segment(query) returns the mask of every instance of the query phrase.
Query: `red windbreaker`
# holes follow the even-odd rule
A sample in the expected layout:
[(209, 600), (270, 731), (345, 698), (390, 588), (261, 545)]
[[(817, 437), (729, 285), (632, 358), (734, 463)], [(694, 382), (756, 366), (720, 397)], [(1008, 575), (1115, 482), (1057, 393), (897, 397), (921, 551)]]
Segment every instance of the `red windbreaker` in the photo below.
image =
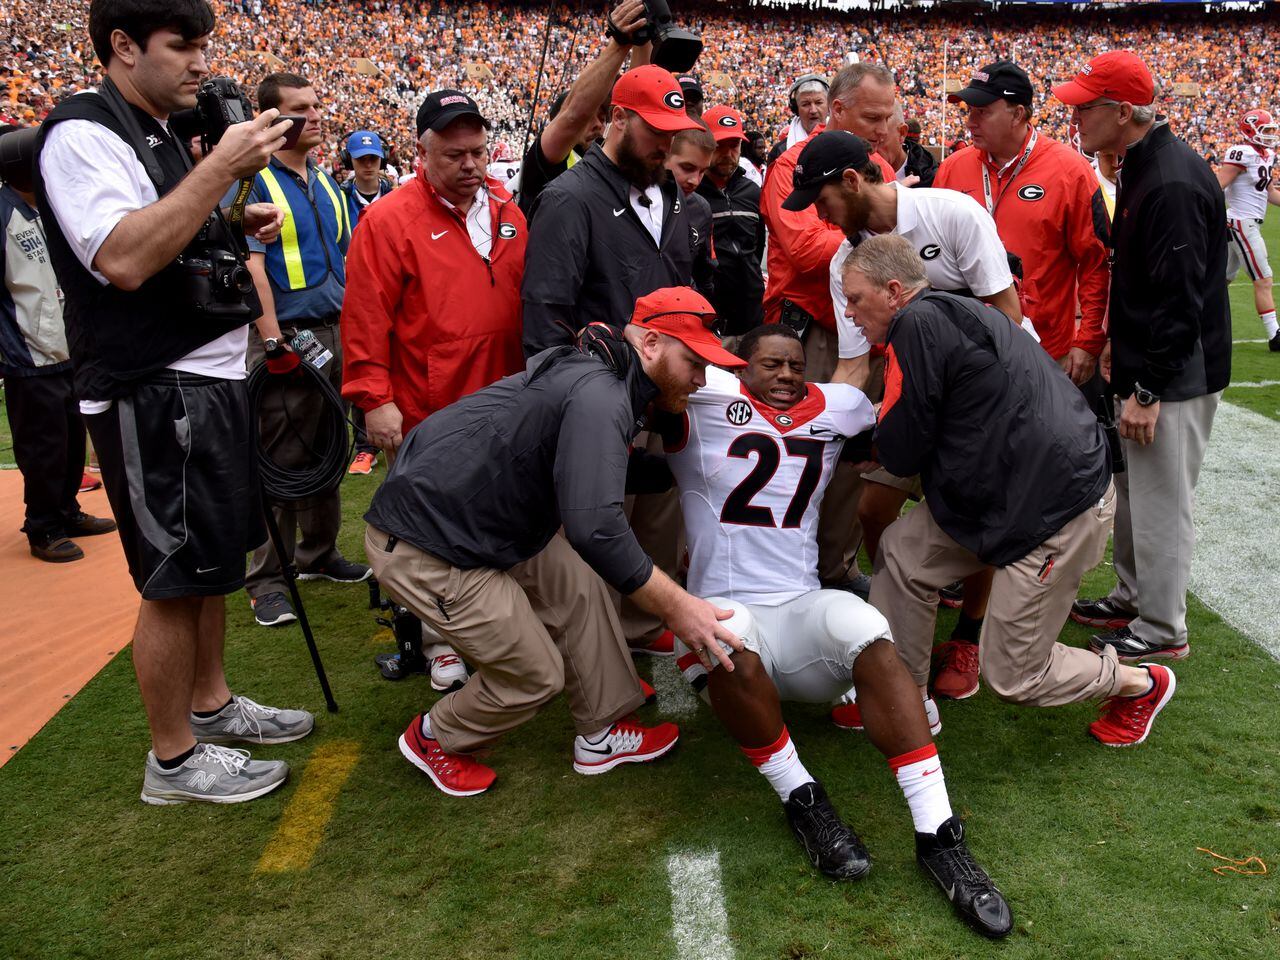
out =
[[(1076, 346), (1097, 357), (1106, 341), (1104, 327), (1110, 279), (1107, 257), (1109, 220), (1101, 190), (1089, 162), (1073, 149), (1038, 134), (1037, 144), (1020, 171), (1014, 172), (1031, 136), (1030, 132), (1002, 177), (986, 152), (970, 146), (948, 156), (939, 167), (933, 186), (965, 192), (986, 208), (982, 169), (987, 168), (997, 230), (1007, 249), (1022, 258), (1024, 274), (1020, 292), (1024, 314), (1031, 319), (1045, 351), (1056, 360)], [(1080, 306), (1081, 320), (1077, 330), (1077, 302)]]
[[(813, 206), (799, 212), (783, 210), (781, 204), (793, 189), (793, 175), (797, 159), (808, 139), (789, 148), (768, 168), (760, 202), (760, 209), (768, 230), (768, 282), (763, 304), (766, 323), (779, 322), (782, 299), (789, 299), (813, 316), (822, 327), (834, 331), (835, 325), (830, 288), (829, 266), (832, 258), (845, 237), (840, 227), (822, 222)], [(871, 158), (878, 163), (887, 183), (895, 180), (895, 171), (879, 155), (873, 154)], [(826, 128), (818, 124), (810, 134), (811, 139)]]
[(405, 433), (430, 414), (507, 375), (523, 369), (521, 288), (527, 239), (527, 221), (512, 198), (495, 179), (487, 182), (493, 241), (488, 262), (473, 247), (462, 213), (443, 204), (420, 169), (415, 179), (366, 208), (352, 237), (346, 264), (347, 282), (340, 325), (344, 358), (343, 396), (366, 412), (393, 400), (403, 415)]

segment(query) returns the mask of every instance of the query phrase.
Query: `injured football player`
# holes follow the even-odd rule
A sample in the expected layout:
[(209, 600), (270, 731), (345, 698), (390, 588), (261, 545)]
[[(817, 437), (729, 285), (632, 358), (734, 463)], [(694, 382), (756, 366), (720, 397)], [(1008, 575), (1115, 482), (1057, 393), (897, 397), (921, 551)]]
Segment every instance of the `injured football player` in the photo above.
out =
[(817, 571), (817, 519), (822, 498), (846, 441), (874, 428), (875, 412), (864, 394), (848, 384), (806, 384), (804, 348), (792, 328), (777, 324), (758, 327), (742, 336), (737, 353), (748, 364), (738, 375), (708, 367), (706, 384), (665, 430), (668, 461), (678, 484), (689, 546), (688, 591), (735, 613), (724, 625), (743, 640), (744, 649), (732, 654), (733, 672), (705, 663), (677, 641), (678, 662), (687, 680), (702, 694), (746, 756), (779, 795), (791, 829), (815, 867), (832, 879), (855, 880), (867, 875), (871, 859), (857, 834), (841, 820), (820, 782), (804, 767), (784, 722), (780, 701), (832, 702), (855, 685), (863, 724), (870, 741), (884, 754), (908, 804), (914, 825), (918, 861), (974, 929), (991, 938), (1007, 936), (1013, 925), (1007, 901), (967, 849), (963, 824), (953, 813), (920, 692), (894, 649), (888, 623), (878, 611), (850, 592), (820, 589)]

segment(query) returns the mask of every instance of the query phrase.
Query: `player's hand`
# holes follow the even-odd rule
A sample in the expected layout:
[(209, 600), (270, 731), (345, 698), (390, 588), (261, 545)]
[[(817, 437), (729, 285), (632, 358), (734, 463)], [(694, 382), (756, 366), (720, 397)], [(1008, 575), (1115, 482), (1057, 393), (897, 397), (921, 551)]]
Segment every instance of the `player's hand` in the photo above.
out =
[(743, 649), (743, 642), (719, 622), (730, 619), (733, 615), (732, 611), (716, 607), (702, 599), (686, 594), (682, 601), (666, 617), (667, 626), (698, 658), (710, 670), (714, 665), (712, 657), (730, 673), (734, 668), (729, 654)]
[(1057, 362), (1076, 385), (1081, 385), (1092, 377), (1097, 365), (1096, 359), (1082, 348), (1073, 347)]
[(642, 0), (623, 0), (609, 13), (609, 19), (614, 27), (621, 33), (630, 35), (647, 24), (645, 6)]
[(271, 203), (255, 203), (246, 205), (244, 213), (244, 227), (246, 234), (252, 235), (256, 240), (264, 244), (271, 244), (277, 239), (285, 219), (285, 214), (282, 209)]
[(252, 177), (265, 167), (273, 154), (283, 147), (286, 135), (292, 123), (287, 120), (277, 122), (279, 110), (272, 108), (264, 111), (252, 120), (229, 126), (218, 143), (210, 152), (205, 162), (216, 162), (230, 179), (237, 180)]
[(1111, 365), (1112, 349), (1109, 339), (1098, 358), (1098, 369), (1101, 376), (1107, 383), (1111, 383)]
[(900, 181), (902, 187), (907, 188), (913, 187), (920, 183), (920, 176), (911, 173)]
[(1154, 441), (1156, 426), (1159, 414), (1160, 403), (1158, 401), (1146, 407), (1139, 404), (1135, 396), (1130, 396), (1124, 402), (1119, 423), (1119, 435), (1141, 445), (1148, 445)]
[(394, 402), (390, 402), (365, 412), (365, 432), (372, 444), (389, 453), (394, 453), (402, 443), (403, 416)]

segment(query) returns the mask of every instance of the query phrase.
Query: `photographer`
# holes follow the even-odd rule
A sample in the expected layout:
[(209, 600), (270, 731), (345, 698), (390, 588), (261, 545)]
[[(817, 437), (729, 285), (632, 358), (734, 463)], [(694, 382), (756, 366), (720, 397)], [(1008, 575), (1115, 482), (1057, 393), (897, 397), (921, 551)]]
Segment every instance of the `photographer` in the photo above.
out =
[[(65, 317), (76, 386), (134, 582), (142, 596), (132, 653), (154, 747), (146, 759), (142, 799), (155, 805), (197, 800), (225, 803), (250, 800), (277, 788), (289, 774), (284, 761), (258, 762), (218, 745), (241, 740), (277, 743), (303, 738), (314, 726), (309, 712), (270, 709), (230, 693), (223, 673), (224, 596), (244, 586), (244, 554), (261, 539), (245, 373), (247, 326), (262, 312), (236, 256), (234, 239), (216, 207), (235, 181), (253, 176), (283, 143), (287, 126), (272, 109), (252, 121), (232, 125), (197, 167), (168, 131), (169, 114), (192, 106), (209, 69), (205, 57), (215, 18), (205, 0), (92, 0), (89, 33), (106, 75), (100, 91), (64, 100), (46, 119), (37, 142), (37, 199), (52, 259), (65, 295)], [(244, 229), (263, 243), (274, 238), (283, 223), (279, 209), (265, 203), (244, 209)], [(197, 270), (220, 253), (232, 295), (227, 297)]]

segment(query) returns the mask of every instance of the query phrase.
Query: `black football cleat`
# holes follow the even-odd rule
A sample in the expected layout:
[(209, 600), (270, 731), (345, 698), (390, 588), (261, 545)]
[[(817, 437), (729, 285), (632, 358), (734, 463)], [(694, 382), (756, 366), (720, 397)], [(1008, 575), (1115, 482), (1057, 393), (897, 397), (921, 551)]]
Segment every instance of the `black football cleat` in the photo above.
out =
[(1272, 336), (1268, 342), (1268, 347), (1270, 352), (1280, 352), (1280, 332), (1278, 332)]
[(1190, 655), (1189, 643), (1173, 646), (1164, 646), (1146, 640), (1135, 634), (1125, 625), (1111, 632), (1095, 635), (1089, 639), (1089, 649), (1101, 655), (1107, 646), (1113, 647), (1119, 660), (1130, 663), (1151, 659), (1161, 659), (1181, 660)]
[(841, 820), (820, 783), (813, 781), (795, 789), (783, 805), (792, 832), (803, 847), (812, 865), (822, 873), (832, 879), (853, 881), (860, 879), (868, 873), (871, 865), (869, 854), (856, 833)]
[(978, 932), (992, 939), (1006, 938), (1012, 930), (1013, 922), (1009, 905), (988, 875), (973, 858), (964, 841), (964, 828), (960, 818), (953, 816), (942, 823), (936, 834), (915, 833), (917, 860), (924, 871), (932, 876), (964, 920)]

